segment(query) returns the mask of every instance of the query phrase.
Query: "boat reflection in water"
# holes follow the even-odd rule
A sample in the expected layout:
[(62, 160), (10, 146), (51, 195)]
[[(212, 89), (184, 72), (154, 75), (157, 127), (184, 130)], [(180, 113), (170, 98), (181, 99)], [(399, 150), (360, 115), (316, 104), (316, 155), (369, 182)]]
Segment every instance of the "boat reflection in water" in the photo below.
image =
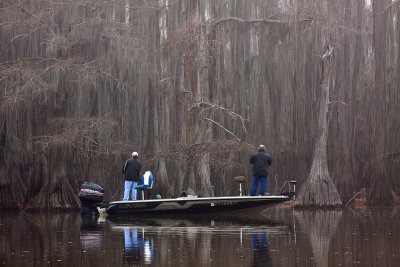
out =
[(80, 239), (83, 249), (87, 250), (92, 249), (97, 249), (101, 248), (103, 241), (104, 230), (102, 226), (98, 221), (98, 218), (93, 216), (88, 215), (86, 216), (82, 216), (80, 236)]
[(254, 253), (253, 266), (272, 266), (272, 258), (270, 254), (269, 245), (269, 244), (266, 231), (257, 232), (253, 231), (251, 235), (252, 237), (253, 249)]
[(101, 250), (106, 238), (104, 235), (110, 225), (113, 232), (121, 232), (124, 240), (124, 257), (123, 262), (128, 265), (135, 264), (152, 264), (154, 252), (153, 237), (151, 236), (145, 236), (145, 227), (140, 227), (140, 224), (131, 224), (127, 222), (121, 224), (117, 224), (105, 221), (102, 217), (88, 215), (86, 216), (82, 216), (80, 236), (81, 244), (85, 251), (96, 250)]
[(153, 262), (154, 249), (153, 245), (153, 241), (151, 237), (146, 238), (144, 233), (144, 229), (139, 229), (143, 231), (138, 233), (138, 227), (134, 226), (124, 226), (122, 230), (124, 231), (124, 239), (125, 243), (124, 250), (124, 254), (126, 263), (130, 264), (135, 263), (141, 263), (143, 259), (145, 264), (149, 264)]
[[(297, 211), (288, 214), (287, 219), (279, 221), (289, 225), (272, 225), (259, 221), (254, 222), (209, 218), (140, 219), (134, 218), (129, 221), (109, 218), (103, 221), (90, 217), (83, 217), (78, 213), (0, 212), (0, 263), (7, 267), (32, 266), (157, 266), (169, 267), (188, 266), (192, 267), (205, 266), (215, 267), (223, 266), (242, 267), (257, 266), (261, 262), (267, 266), (363, 266), (367, 267), (380, 266), (400, 266), (400, 207), (375, 207), (373, 208), (358, 208), (341, 210)], [(131, 248), (135, 249), (139, 256), (140, 264), (130, 263), (129, 254)], [(282, 209), (275, 214), (282, 215)], [(126, 239), (124, 228), (128, 230)]]
[(174, 217), (170, 218), (140, 218), (112, 217), (107, 219), (106, 225), (113, 233), (120, 232), (124, 238), (124, 263), (130, 265), (138, 265), (151, 264), (156, 266), (272, 266), (272, 260), (269, 249), (268, 235), (286, 235), (291, 228), (285, 225), (272, 225), (223, 219), (216, 217), (212, 219), (199, 217), (181, 218)]
[[(126, 263), (130, 264), (141, 263), (143, 259), (144, 264), (151, 264), (153, 260), (154, 250), (153, 241), (151, 237), (145, 238), (145, 232), (143, 228), (139, 228), (135, 226), (123, 226), (122, 229), (124, 233), (124, 258)], [(138, 233), (138, 229), (142, 230)]]

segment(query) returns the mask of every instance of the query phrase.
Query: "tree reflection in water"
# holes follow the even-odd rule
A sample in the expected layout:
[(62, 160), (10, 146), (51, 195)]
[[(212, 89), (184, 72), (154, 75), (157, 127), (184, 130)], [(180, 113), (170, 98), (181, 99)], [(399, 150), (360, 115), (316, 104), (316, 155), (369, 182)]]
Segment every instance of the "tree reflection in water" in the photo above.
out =
[(336, 230), (338, 226), (340, 220), (342, 216), (342, 211), (338, 210), (327, 210), (305, 211), (299, 210), (301, 211), (295, 211), (295, 216), (298, 220), (301, 228), (308, 236), (311, 242), (312, 251), (315, 258), (315, 262), (316, 266), (321, 267), (329, 266), (329, 258), (330, 244), (332, 237), (336, 234)]
[(0, 212), (0, 264), (7, 267), (20, 266), (123, 266), (129, 265), (175, 267), (180, 266), (201, 267), (238, 266), (244, 267), (255, 266), (362, 266), (370, 267), (381, 266), (400, 266), (400, 215), (397, 208), (376, 207), (361, 209), (335, 211), (294, 211), (294, 219), (289, 217), (285, 222), (294, 221), (293, 226), (281, 225), (253, 224), (249, 222), (220, 220), (215, 218), (211, 221), (203, 219), (193, 220), (184, 219), (174, 220), (146, 220), (136, 218), (132, 221), (100, 221), (92, 217), (81, 217), (80, 214), (70, 213), (55, 214), (49, 213), (12, 213)]

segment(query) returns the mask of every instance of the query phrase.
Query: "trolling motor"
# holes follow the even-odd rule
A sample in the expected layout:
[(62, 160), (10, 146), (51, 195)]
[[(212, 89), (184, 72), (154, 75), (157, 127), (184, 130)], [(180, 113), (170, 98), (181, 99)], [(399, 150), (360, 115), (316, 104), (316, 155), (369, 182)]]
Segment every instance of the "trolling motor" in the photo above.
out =
[(90, 214), (94, 212), (97, 212), (97, 207), (98, 207), (103, 203), (104, 195), (104, 190), (100, 185), (90, 182), (86, 182), (82, 184), (79, 194), (79, 198), (81, 202), (81, 214)]
[(284, 195), (289, 197), (294, 199), (295, 201), (296, 191), (296, 185), (297, 181), (295, 180), (291, 180), (289, 181), (285, 181), (282, 188), (280, 195)]

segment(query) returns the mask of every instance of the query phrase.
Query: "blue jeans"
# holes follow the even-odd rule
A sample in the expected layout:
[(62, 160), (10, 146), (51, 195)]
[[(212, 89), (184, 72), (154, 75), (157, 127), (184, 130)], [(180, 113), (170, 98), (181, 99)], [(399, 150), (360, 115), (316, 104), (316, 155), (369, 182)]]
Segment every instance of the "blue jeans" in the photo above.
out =
[(252, 181), (250, 193), (251, 196), (255, 196), (257, 192), (257, 189), (259, 183), (260, 185), (260, 190), (259, 195), (264, 196), (267, 190), (267, 176), (253, 176)]
[(125, 243), (124, 250), (124, 254), (126, 263), (131, 263), (129, 264), (136, 263), (140, 263), (140, 256), (141, 256), (139, 243), (138, 236), (137, 228), (135, 227), (131, 229), (131, 228), (126, 227), (125, 229), (124, 227), (124, 239)]
[(125, 248), (131, 248), (135, 246), (139, 246), (137, 229), (136, 227), (130, 228), (126, 227), (125, 229), (124, 227), (124, 234)]
[(132, 195), (131, 193), (132, 199), (132, 200), (136, 200), (137, 191), (138, 190), (134, 189), (138, 184), (138, 182), (134, 181), (125, 181), (124, 193), (124, 197), (123, 200), (129, 200), (129, 194), (132, 189)]

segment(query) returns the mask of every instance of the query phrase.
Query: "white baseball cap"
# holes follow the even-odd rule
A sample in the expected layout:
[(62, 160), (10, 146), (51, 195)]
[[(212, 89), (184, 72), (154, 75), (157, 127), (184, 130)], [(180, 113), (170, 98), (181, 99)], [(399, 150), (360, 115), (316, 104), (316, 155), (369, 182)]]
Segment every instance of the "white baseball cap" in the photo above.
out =
[(134, 157), (138, 157), (138, 153), (135, 151), (136, 152), (132, 152), (132, 156)]

